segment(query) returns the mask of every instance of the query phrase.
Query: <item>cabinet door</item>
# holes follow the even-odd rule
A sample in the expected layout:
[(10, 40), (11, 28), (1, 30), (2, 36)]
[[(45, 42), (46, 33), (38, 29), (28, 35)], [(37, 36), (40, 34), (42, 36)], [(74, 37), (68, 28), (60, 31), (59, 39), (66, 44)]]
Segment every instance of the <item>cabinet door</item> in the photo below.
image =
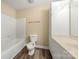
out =
[(67, 2), (61, 1), (57, 1), (59, 2), (52, 2), (51, 10), (52, 9), (51, 11), (52, 15), (51, 14), (52, 27), (52, 35), (67, 35), (68, 37), (69, 33), (69, 6)]

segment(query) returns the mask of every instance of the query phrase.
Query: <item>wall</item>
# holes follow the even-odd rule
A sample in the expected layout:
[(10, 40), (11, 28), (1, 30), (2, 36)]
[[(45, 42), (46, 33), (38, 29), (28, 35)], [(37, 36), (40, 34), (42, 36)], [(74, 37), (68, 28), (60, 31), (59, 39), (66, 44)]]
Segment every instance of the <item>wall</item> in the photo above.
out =
[(71, 3), (71, 10), (70, 8), (71, 16), (71, 35), (74, 36), (78, 36), (78, 3), (77, 2), (79, 1), (73, 0)]
[(14, 9), (9, 5), (5, 3), (1, 2), (1, 12), (7, 15), (14, 17), (16, 17), (16, 10)]
[(78, 7), (77, 0), (73, 0), (72, 2), (71, 0), (71, 6), (68, 2), (64, 1), (66, 2), (61, 1), (59, 2), (60, 1), (56, 2), (52, 2), (51, 7), (51, 11), (52, 9), (51, 14), (52, 12), (51, 23), (50, 21), (51, 25), (51, 32), (52, 36), (55, 35), (62, 35), (69, 36), (73, 36), (77, 37), (78, 35)]
[(54, 35), (65, 36), (69, 36), (69, 6), (67, 2), (62, 1), (58, 2), (60, 1), (56, 2), (52, 2), (51, 7), (51, 11), (52, 9), (51, 14), (52, 12), (51, 23), (52, 21), (51, 25), (52, 37)]
[(26, 37), (26, 18), (18, 18), (16, 21), (16, 38), (21, 39), (25, 39)]
[[(48, 45), (48, 6), (38, 6), (40, 7), (35, 7), (31, 8), (18, 11), (17, 12), (17, 16), (16, 14), (17, 18), (26, 18), (27, 20), (27, 24), (26, 22), (27, 28), (27, 35), (26, 33), (27, 37), (27, 40), (29, 38), (29, 34), (38, 34), (39, 36), (39, 38), (37, 44), (42, 45)], [(37, 21), (40, 23), (29, 23), (29, 21), (34, 22), (32, 21)]]

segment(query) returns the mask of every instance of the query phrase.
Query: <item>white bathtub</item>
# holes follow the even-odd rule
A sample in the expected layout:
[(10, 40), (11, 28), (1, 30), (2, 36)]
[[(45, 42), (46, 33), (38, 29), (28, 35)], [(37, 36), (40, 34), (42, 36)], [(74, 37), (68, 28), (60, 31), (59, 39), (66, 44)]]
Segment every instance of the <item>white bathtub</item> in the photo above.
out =
[(77, 38), (76, 37), (72, 37), (60, 36), (54, 36), (50, 38), (49, 41), (49, 48), (51, 53), (53, 57), (53, 59), (78, 59), (78, 45), (77, 47), (78, 43)]
[(14, 56), (19, 52), (20, 52), (20, 51), (25, 45), (25, 40), (23, 39), (15, 39), (17, 38), (13, 39), (7, 38), (6, 39), (2, 39), (1, 42), (2, 42), (1, 45), (1, 59), (13, 59)]

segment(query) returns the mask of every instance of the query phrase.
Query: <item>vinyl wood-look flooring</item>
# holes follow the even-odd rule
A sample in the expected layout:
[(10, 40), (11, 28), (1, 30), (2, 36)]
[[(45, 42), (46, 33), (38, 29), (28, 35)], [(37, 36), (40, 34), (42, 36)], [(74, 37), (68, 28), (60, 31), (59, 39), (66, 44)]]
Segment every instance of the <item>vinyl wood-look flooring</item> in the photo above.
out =
[(53, 59), (51, 55), (49, 50), (47, 49), (36, 48), (35, 53), (33, 56), (29, 56), (28, 53), (27, 48), (25, 47), (12, 59)]

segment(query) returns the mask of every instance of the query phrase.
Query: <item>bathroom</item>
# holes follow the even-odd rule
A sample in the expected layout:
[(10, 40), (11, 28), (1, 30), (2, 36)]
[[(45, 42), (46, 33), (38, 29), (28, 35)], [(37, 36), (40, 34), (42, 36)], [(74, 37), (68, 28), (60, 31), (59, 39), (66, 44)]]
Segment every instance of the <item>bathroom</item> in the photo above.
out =
[(1, 59), (78, 59), (78, 0), (1, 0)]

